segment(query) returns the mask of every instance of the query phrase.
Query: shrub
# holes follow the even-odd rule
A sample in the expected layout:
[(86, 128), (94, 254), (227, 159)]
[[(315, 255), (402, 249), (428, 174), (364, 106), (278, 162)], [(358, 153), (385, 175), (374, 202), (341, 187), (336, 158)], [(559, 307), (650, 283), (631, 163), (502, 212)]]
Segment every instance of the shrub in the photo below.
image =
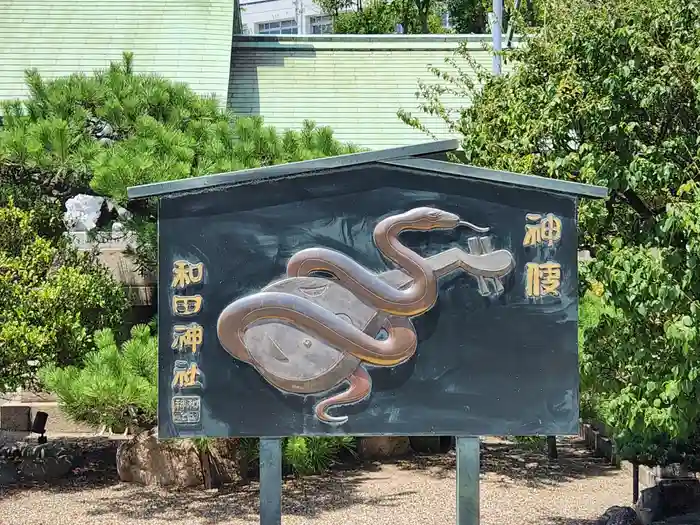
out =
[(306, 475), (321, 472), (331, 467), (343, 453), (349, 453), (354, 455), (355, 447), (355, 438), (351, 436), (331, 437), (319, 437), (313, 438), (296, 436), (283, 439), (283, 453), (284, 461), (288, 468), (298, 475)]
[[(151, 428), (156, 425), (157, 407), (157, 340), (147, 325), (137, 325), (131, 329), (131, 338), (119, 348), (112, 332), (106, 328), (94, 334), (96, 349), (87, 355), (82, 366), (61, 367), (53, 365), (42, 368), (39, 374), (43, 384), (58, 397), (60, 405), (69, 417), (78, 422), (86, 423), (94, 427), (106, 426), (116, 432), (128, 428)], [(353, 451), (354, 439), (349, 437), (314, 438), (292, 437), (283, 440), (283, 451), (284, 463), (289, 470), (302, 475), (319, 472), (330, 467), (341, 453)], [(258, 439), (240, 439), (239, 445), (247, 464), (258, 459)], [(208, 449), (208, 439), (200, 439), (196, 441), (200, 452), (206, 453)]]
[(82, 366), (59, 367), (54, 364), (40, 369), (40, 377), (44, 385), (58, 396), (60, 405), (71, 419), (97, 427), (102, 425), (117, 432), (127, 428), (152, 428), (156, 421), (157, 397), (157, 338), (151, 335), (149, 327), (145, 325), (136, 325), (131, 330), (131, 338), (119, 347), (111, 330), (107, 329), (98, 331), (94, 335), (96, 349), (87, 355)]
[(94, 331), (105, 327), (116, 328), (120, 326), (127, 303), (123, 289), (91, 253), (80, 253), (63, 240), (49, 240), (38, 236), (35, 213), (20, 210), (10, 201), (7, 206), (0, 208), (0, 371), (0, 391), (12, 390), (20, 386), (29, 387), (35, 385), (37, 367), (52, 364), (63, 366), (80, 363), (85, 355), (92, 347), (92, 335)]

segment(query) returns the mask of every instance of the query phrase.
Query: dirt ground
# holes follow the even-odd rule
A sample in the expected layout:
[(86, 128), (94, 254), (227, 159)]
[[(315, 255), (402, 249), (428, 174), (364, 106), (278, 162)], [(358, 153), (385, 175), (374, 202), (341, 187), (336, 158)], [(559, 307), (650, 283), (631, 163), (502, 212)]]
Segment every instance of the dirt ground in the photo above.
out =
[[(86, 452), (86, 466), (61, 483), (0, 487), (0, 525), (171, 525), (175, 524), (202, 525), (226, 524), (239, 525), (258, 522), (258, 488), (256, 482), (246, 486), (232, 486), (210, 491), (200, 490), (175, 491), (147, 488), (118, 482), (114, 463), (115, 442), (100, 440)], [(617, 469), (594, 457), (576, 440), (561, 442), (559, 461), (550, 463), (541, 453), (506, 443), (489, 443), (482, 446), (481, 483), (481, 525), (596, 525), (595, 519), (609, 506), (630, 504), (631, 496), (631, 475), (624, 469)], [(416, 456), (397, 461), (338, 468), (325, 475), (285, 481), (283, 496), (283, 525), (356, 525), (368, 523), (375, 525), (442, 525), (455, 523), (455, 455)]]

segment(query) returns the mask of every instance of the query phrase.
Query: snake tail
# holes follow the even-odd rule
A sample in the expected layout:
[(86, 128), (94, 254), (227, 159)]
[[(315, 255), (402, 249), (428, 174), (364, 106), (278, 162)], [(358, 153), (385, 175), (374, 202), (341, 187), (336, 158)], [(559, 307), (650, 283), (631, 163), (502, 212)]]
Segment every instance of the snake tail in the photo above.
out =
[(331, 416), (327, 411), (333, 408), (358, 402), (366, 398), (371, 393), (371, 379), (366, 369), (361, 365), (348, 377), (349, 386), (347, 389), (337, 394), (322, 400), (315, 405), (314, 410), (316, 417), (321, 421), (325, 423), (340, 425), (348, 421), (348, 416)]

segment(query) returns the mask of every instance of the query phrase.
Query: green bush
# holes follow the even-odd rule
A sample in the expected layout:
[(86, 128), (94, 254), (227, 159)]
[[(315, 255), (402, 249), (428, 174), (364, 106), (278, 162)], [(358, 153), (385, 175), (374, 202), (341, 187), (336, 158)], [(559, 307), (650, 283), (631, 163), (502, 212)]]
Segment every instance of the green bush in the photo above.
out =
[[(47, 230), (52, 225), (62, 229), (62, 224), (53, 220), (67, 199), (79, 193), (97, 193), (126, 206), (126, 188), (131, 186), (343, 154), (358, 151), (355, 146), (338, 143), (330, 128), (317, 126), (306, 120), (298, 131), (278, 132), (274, 127), (266, 126), (261, 117), (236, 117), (221, 109), (215, 99), (198, 95), (187, 86), (157, 76), (133, 73), (133, 56), (126, 52), (122, 61), (92, 75), (76, 74), (47, 81), (35, 70), (27, 71), (26, 78), (30, 93), (28, 101), (4, 103), (4, 127), (0, 128), (0, 205), (5, 194), (28, 196), (20, 204), (29, 206), (41, 202)], [(124, 225), (137, 234), (138, 246), (133, 254), (143, 270), (152, 272), (156, 270), (155, 205), (152, 201), (133, 205), (134, 218)]]
[[(299, 475), (307, 475), (319, 473), (328, 469), (345, 457), (356, 457), (356, 438), (352, 436), (324, 437), (305, 437), (295, 436), (282, 439), (283, 465), (284, 470)], [(250, 474), (256, 472), (256, 463), (259, 459), (259, 438), (242, 438), (239, 442), (239, 446)]]
[(131, 338), (119, 347), (111, 330), (105, 329), (94, 333), (95, 350), (87, 355), (82, 366), (61, 367), (53, 365), (42, 368), (39, 373), (41, 381), (49, 390), (57, 395), (60, 405), (71, 419), (97, 427), (103, 425), (115, 432), (122, 431), (127, 428), (152, 428), (156, 421), (157, 397), (157, 337), (151, 335), (149, 327), (145, 325), (136, 325), (131, 330)]
[(10, 201), (7, 206), (0, 208), (0, 371), (0, 391), (9, 391), (21, 386), (30, 387), (35, 385), (37, 367), (54, 364), (63, 366), (80, 363), (85, 355), (92, 347), (92, 333), (104, 327), (119, 328), (127, 303), (123, 289), (112, 277), (108, 270), (97, 261), (93, 254), (79, 252), (62, 239), (48, 240), (38, 235), (35, 213), (20, 210)]
[(339, 456), (345, 453), (355, 454), (355, 438), (351, 436), (343, 436), (341, 437), (320, 437), (316, 438), (300, 437), (288, 437), (283, 442), (283, 456), (286, 464), (295, 474), (304, 475), (317, 473), (328, 469), (338, 460)]
[[(60, 405), (71, 419), (97, 427), (104, 426), (118, 432), (126, 428), (139, 429), (151, 428), (156, 425), (157, 409), (157, 338), (146, 325), (137, 325), (131, 329), (131, 338), (119, 348), (111, 330), (100, 330), (94, 336), (96, 350), (86, 355), (83, 366), (62, 367), (54, 365), (44, 366), (38, 374), (44, 386), (57, 395)], [(313, 438), (291, 437), (283, 440), (283, 454), (285, 466), (290, 470), (301, 475), (316, 473), (329, 468), (341, 454), (354, 451), (354, 439), (350, 437)], [(258, 459), (258, 439), (240, 439), (239, 445), (248, 465)], [(206, 453), (208, 440), (201, 439), (197, 442), (199, 450)]]

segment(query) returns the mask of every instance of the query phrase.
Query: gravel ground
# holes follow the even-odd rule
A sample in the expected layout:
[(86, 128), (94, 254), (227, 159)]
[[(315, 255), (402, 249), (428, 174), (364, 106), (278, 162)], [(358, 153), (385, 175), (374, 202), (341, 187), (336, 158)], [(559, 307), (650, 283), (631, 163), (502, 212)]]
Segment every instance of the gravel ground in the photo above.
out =
[[(198, 490), (171, 491), (146, 488), (118, 482), (113, 463), (114, 442), (92, 440), (92, 448), (86, 452), (86, 468), (75, 472), (73, 478), (54, 485), (0, 487), (0, 525), (174, 525), (250, 524), (258, 521), (256, 484), (210, 491)], [(631, 496), (631, 475), (624, 469), (616, 469), (589, 454), (578, 441), (565, 441), (560, 448), (560, 459), (550, 464), (542, 454), (504, 443), (490, 442), (482, 446), (481, 525), (595, 525), (595, 520), (608, 506), (628, 504)], [(367, 463), (361, 467), (337, 469), (327, 475), (286, 480), (283, 495), (283, 525), (354, 525), (368, 523), (375, 525), (439, 525), (455, 523), (455, 454), (438, 456), (418, 456), (395, 462)]]

